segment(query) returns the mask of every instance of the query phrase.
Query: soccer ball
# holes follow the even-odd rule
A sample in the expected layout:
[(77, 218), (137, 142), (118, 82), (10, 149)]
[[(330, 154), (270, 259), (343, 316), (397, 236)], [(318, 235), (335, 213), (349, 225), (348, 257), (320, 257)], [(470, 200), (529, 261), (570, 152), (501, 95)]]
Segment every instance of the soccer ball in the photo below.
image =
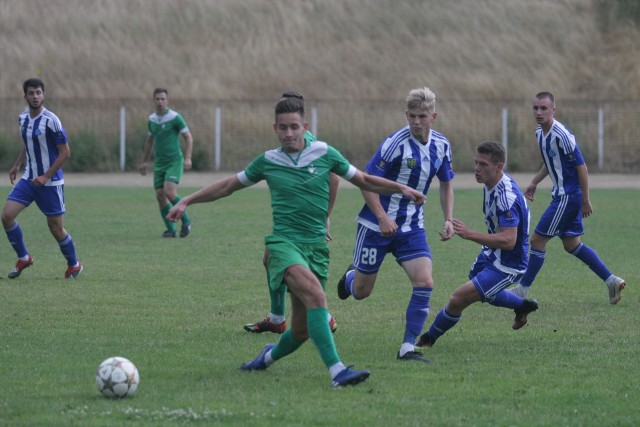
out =
[(139, 384), (140, 379), (138, 371), (135, 365), (130, 361), (123, 357), (112, 357), (103, 361), (99, 366), (96, 373), (96, 384), (98, 389), (105, 397), (116, 398), (122, 398), (134, 394)]

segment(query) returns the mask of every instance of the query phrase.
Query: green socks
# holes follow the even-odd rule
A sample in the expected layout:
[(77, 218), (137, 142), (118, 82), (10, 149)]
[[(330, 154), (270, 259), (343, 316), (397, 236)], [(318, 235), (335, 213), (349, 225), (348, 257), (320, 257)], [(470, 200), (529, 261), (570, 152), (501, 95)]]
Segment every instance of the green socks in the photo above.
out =
[(160, 213), (163, 220), (167, 229), (168, 230), (175, 233), (176, 231), (176, 224), (166, 219), (166, 217), (170, 210), (173, 206), (172, 204), (167, 204), (165, 207), (160, 210)]
[[(190, 224), (191, 222), (188, 214), (186, 210), (185, 209), (182, 219), (182, 223), (185, 224)], [(171, 204), (174, 205), (176, 205), (179, 201), (180, 203), (181, 198), (182, 197), (178, 196), (173, 200), (171, 200)]]

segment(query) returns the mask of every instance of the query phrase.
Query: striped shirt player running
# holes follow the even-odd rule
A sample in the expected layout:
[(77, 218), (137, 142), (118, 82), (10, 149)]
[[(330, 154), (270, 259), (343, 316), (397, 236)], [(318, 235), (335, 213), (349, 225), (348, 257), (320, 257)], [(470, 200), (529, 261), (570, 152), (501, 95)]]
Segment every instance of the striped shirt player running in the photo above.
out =
[[(77, 258), (73, 239), (64, 227), (63, 220), (65, 211), (64, 198), (64, 183), (62, 167), (70, 155), (70, 151), (66, 133), (60, 121), (56, 115), (44, 108), (45, 92), (44, 83), (39, 79), (33, 78), (25, 81), (23, 85), (24, 96), (29, 106), (19, 117), (20, 131), (24, 145), (9, 173), (11, 183), (15, 185), (8, 197), (2, 212), (2, 222), (9, 241), (18, 256), (18, 260), (14, 269), (9, 272), (8, 277), (14, 279), (20, 276), (23, 270), (32, 265), (34, 261), (26, 247), (21, 226), (16, 220), (18, 214), (34, 201), (46, 218), (49, 230), (57, 241), (61, 251), (67, 261), (67, 269), (64, 275), (67, 279), (74, 279), (83, 271), (83, 267)], [(19, 169), (25, 162), (25, 170), (22, 178), (15, 182)]]
[(429, 329), (415, 345), (419, 348), (432, 347), (437, 339), (457, 324), (466, 308), (475, 302), (486, 302), (495, 306), (513, 309), (516, 313), (512, 329), (520, 329), (528, 322), (528, 314), (538, 309), (537, 301), (524, 299), (510, 292), (505, 291), (506, 287), (521, 277), (527, 267), (530, 214), (525, 198), (514, 180), (503, 171), (506, 156), (504, 148), (498, 143), (491, 141), (480, 144), (476, 149), (474, 174), (477, 182), (483, 184), (483, 213), (487, 229), (486, 233), (473, 230), (461, 221), (454, 218), (453, 223), (455, 234), (462, 238), (483, 245), (469, 274), (469, 280), (454, 291), (445, 307), (438, 313)]
[[(406, 311), (406, 321), (403, 341), (396, 356), (397, 360), (430, 362), (414, 349), (414, 343), (421, 332), (429, 313), (429, 304), (433, 286), (431, 254), (423, 224), (423, 207), (394, 194), (389, 196), (363, 192), (366, 203), (358, 215), (356, 238), (353, 261), (338, 283), (338, 295), (342, 300), (352, 296), (357, 300), (366, 298), (372, 293), (379, 269), (386, 255), (390, 252), (406, 272), (411, 284), (412, 290)], [(441, 134), (430, 128), (438, 115), (435, 110), (435, 94), (427, 87), (411, 90), (406, 99), (406, 118), (409, 124), (389, 136), (381, 145), (366, 168), (367, 173), (408, 185), (426, 195), (432, 181), (436, 176), (440, 183), (440, 203), (444, 218), (443, 230), (439, 233), (442, 240), (448, 240), (454, 235), (451, 222), (454, 198), (451, 180), (455, 175), (451, 167), (452, 153), (449, 141)]]
[(553, 182), (551, 203), (542, 215), (531, 238), (531, 250), (528, 268), (521, 280), (511, 291), (521, 296), (526, 297), (530, 288), (545, 260), (547, 242), (556, 236), (560, 237), (565, 251), (578, 258), (603, 280), (608, 289), (610, 304), (617, 304), (621, 298), (621, 292), (625, 287), (625, 281), (611, 272), (593, 249), (582, 242), (580, 236), (584, 233), (583, 218), (588, 217), (593, 211), (589, 197), (588, 176), (587, 168), (575, 137), (565, 126), (554, 118), (555, 110), (554, 96), (548, 92), (539, 92), (533, 100), (534, 116), (538, 124), (536, 134), (539, 147), (544, 163), (540, 170), (534, 177), (524, 193), (529, 200), (534, 201), (537, 185), (548, 175)]

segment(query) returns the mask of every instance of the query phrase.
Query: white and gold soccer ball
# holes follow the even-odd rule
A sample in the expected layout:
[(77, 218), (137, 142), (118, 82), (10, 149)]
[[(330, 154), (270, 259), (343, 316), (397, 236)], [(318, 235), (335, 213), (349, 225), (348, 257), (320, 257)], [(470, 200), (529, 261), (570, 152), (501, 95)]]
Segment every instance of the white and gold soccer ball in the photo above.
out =
[(98, 389), (105, 397), (116, 398), (122, 398), (132, 395), (136, 391), (140, 381), (139, 373), (135, 365), (129, 360), (123, 357), (110, 357), (102, 362), (99, 366), (96, 373), (96, 384)]

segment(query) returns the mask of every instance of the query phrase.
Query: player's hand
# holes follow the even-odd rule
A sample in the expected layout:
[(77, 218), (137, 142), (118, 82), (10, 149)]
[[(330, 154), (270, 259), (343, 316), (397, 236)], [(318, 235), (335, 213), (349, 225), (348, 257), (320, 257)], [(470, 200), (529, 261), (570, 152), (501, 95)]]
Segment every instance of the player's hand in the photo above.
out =
[(464, 239), (468, 239), (472, 232), (472, 230), (465, 224), (461, 221), (456, 219), (454, 219), (450, 222), (452, 223), (454, 233)]
[(192, 162), (191, 158), (185, 158), (184, 163), (184, 168), (185, 170), (189, 170), (192, 169)]
[(589, 216), (593, 213), (593, 209), (590, 200), (586, 199), (588, 200), (583, 200), (582, 205), (582, 217), (585, 218)]
[(17, 176), (17, 172), (13, 167), (9, 172), (9, 176), (11, 184), (14, 185), (15, 185), (15, 181)]
[(140, 174), (144, 176), (147, 174), (147, 167), (146, 162), (141, 164), (140, 163), (139, 170)]
[(409, 198), (418, 206), (423, 204), (425, 200), (425, 196), (420, 192), (407, 186), (404, 186), (402, 193), (404, 196)]
[(444, 223), (443, 228), (439, 233), (440, 237), (441, 237), (441, 241), (445, 241), (451, 239), (454, 235), (454, 230), (452, 221), (448, 220), (447, 219)]
[(397, 230), (397, 223), (385, 214), (382, 218), (379, 218), (379, 225), (381, 234), (385, 237), (389, 237), (394, 235)]
[(535, 201), (535, 194), (537, 186), (538, 185), (532, 184), (531, 184), (526, 187), (524, 194), (525, 198), (531, 201)]
[(328, 216), (326, 221), (325, 236), (325, 241), (328, 242), (332, 241), (333, 239), (330, 233), (330, 228), (331, 224), (330, 219)]
[(173, 206), (165, 218), (169, 221), (176, 223), (181, 220), (183, 216), (186, 209), (186, 205), (182, 203), (182, 201), (177, 204)]
[(31, 181), (33, 185), (40, 187), (44, 186), (47, 181), (50, 180), (44, 175), (42, 175), (35, 178)]

